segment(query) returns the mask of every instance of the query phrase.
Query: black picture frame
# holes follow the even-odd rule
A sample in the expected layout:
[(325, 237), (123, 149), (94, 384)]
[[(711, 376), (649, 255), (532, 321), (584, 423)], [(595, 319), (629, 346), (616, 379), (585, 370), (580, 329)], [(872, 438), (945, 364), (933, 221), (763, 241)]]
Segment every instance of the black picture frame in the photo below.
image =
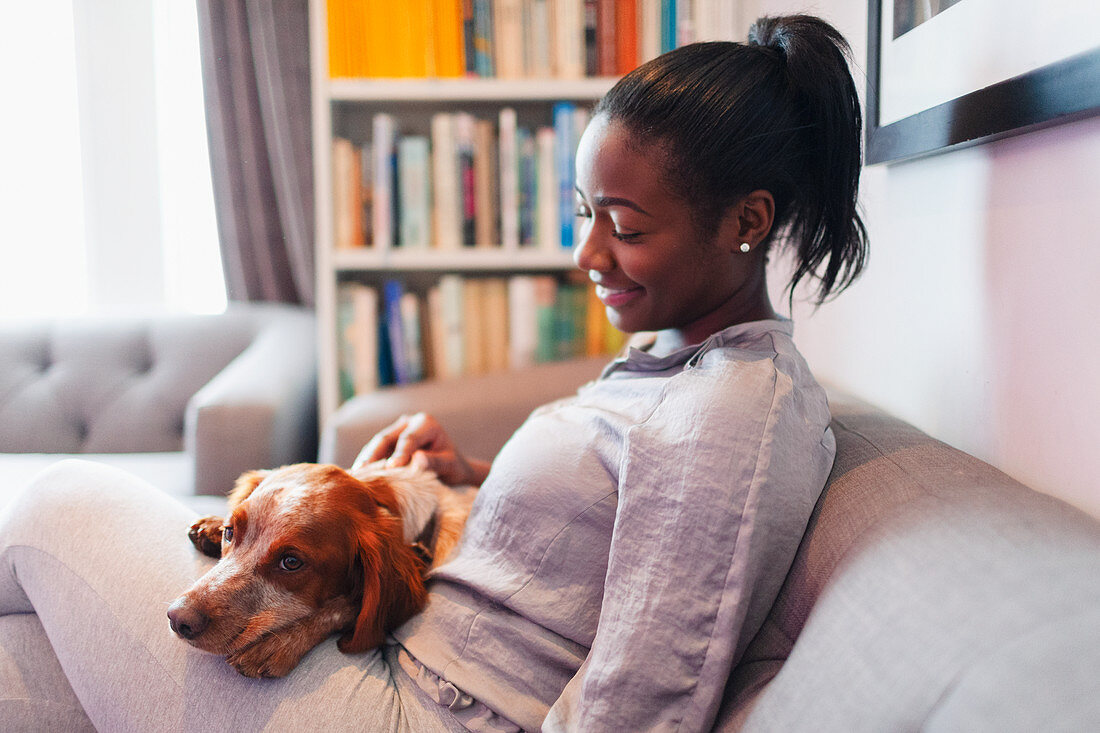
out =
[(953, 99), (886, 125), (879, 125), (879, 103), (882, 3), (893, 0), (869, 0), (865, 159), (868, 165), (908, 159), (995, 140), (1083, 118), (1100, 113), (1100, 46)]

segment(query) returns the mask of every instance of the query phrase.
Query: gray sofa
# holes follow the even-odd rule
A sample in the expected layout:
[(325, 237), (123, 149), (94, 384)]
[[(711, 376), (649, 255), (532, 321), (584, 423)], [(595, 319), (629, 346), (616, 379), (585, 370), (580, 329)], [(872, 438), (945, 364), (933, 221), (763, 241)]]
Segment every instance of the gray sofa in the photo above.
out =
[(243, 470), (314, 458), (316, 454), (316, 372), (314, 318), (306, 309), (274, 304), (235, 304), (219, 315), (163, 315), (11, 321), (0, 323), (0, 491), (10, 496), (44, 466), (73, 455), (118, 465), (176, 496), (211, 495), (219, 502)]
[[(1100, 730), (1100, 523), (1064, 503), (1033, 491), (977, 459), (944, 444), (873, 407), (834, 390), (829, 393), (839, 451), (835, 465), (785, 583), (765, 623), (729, 679), (716, 731), (973, 731)], [(463, 449), (476, 456), (491, 457), (534, 406), (569, 393), (600, 370), (602, 359), (540, 366), (521, 372), (385, 390), (355, 399), (340, 410), (322, 433), (320, 460), (348, 466), (367, 439), (402, 413), (424, 410), (436, 415)]]

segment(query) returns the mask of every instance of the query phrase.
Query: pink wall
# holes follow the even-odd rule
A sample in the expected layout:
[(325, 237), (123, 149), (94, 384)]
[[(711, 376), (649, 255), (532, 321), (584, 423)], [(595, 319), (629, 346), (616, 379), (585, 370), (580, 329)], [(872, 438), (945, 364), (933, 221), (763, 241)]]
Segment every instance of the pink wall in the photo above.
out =
[[(899, 164), (867, 168), (863, 183), (863, 203), (872, 240), (871, 263), (863, 279), (838, 300), (817, 310), (796, 306), (797, 340), (819, 377), (864, 397), (947, 442), (983, 458), (1036, 489), (1056, 495), (1100, 517), (1100, 233), (1100, 117), (997, 142)], [(866, 64), (866, 3), (824, 0), (809, 8), (780, 0), (749, 1), (743, 16), (809, 10), (832, 20), (851, 41), (860, 67)]]

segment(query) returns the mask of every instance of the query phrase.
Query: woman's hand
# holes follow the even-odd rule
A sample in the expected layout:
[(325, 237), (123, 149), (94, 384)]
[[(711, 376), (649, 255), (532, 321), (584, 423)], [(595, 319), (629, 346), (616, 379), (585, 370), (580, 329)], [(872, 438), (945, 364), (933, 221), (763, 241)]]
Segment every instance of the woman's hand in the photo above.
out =
[(376, 434), (361, 451), (355, 461), (353, 468), (384, 459), (387, 467), (410, 465), (422, 469), (432, 470), (447, 485), (480, 485), (488, 472), (489, 464), (481, 461), (470, 461), (460, 454), (438, 421), (428, 414), (422, 412), (414, 415), (405, 415)]

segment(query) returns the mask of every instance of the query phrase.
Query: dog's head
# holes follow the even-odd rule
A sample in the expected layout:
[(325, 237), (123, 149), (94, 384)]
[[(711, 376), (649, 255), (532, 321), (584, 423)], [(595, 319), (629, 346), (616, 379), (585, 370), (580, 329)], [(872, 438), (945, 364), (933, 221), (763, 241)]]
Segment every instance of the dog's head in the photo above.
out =
[(222, 531), (222, 556), (218, 563), (173, 604), (169, 612), (173, 629), (195, 647), (219, 654), (234, 654), (268, 634), (291, 633), (303, 622), (327, 632), (343, 631), (338, 648), (351, 654), (378, 646), (388, 631), (420, 610), (427, 598), (419, 559), (404, 540), (397, 499), (387, 479), (380, 477), (353, 477), (336, 466), (300, 464), (266, 472), (249, 472), (239, 479), (229, 502), (234, 508)]

